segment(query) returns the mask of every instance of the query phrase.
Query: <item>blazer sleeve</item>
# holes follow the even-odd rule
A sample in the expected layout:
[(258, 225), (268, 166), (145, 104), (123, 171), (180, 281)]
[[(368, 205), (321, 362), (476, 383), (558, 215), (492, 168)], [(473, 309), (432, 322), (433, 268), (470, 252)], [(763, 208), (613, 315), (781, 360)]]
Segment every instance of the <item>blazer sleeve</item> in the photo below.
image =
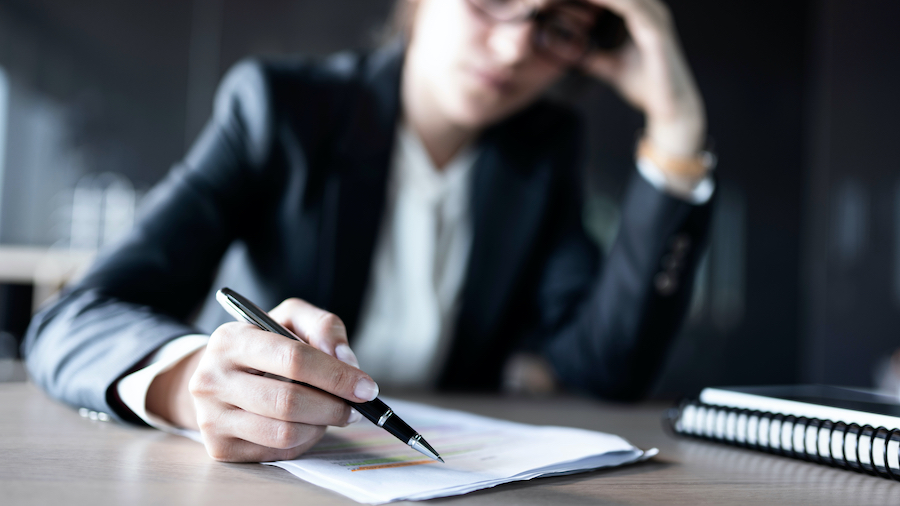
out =
[(101, 254), (84, 279), (66, 290), (55, 303), (42, 309), (31, 321), (23, 346), (27, 367), (33, 380), (54, 397), (69, 404), (109, 413), (116, 418), (130, 418), (130, 412), (115, 401), (114, 382), (139, 367), (141, 361), (165, 342), (197, 331), (185, 322), (205, 298), (224, 252), (237, 236), (244, 219), (234, 209), (245, 212), (253, 208), (253, 192), (270, 151), (272, 123), (266, 80), (261, 65), (247, 61), (231, 70), (217, 92), (213, 117), (183, 161), (145, 198), (137, 224), (124, 240)]
[(670, 344), (680, 327), (690, 301), (695, 271), (705, 244), (710, 220), (711, 203), (694, 205), (660, 192), (635, 172), (632, 177), (623, 200), (619, 232), (598, 276), (596, 266), (599, 255), (583, 231), (578, 188), (570, 180), (558, 228), (559, 232), (539, 285), (537, 301), (545, 340), (543, 351), (560, 379), (569, 386), (609, 399), (632, 400), (645, 395), (656, 379)]

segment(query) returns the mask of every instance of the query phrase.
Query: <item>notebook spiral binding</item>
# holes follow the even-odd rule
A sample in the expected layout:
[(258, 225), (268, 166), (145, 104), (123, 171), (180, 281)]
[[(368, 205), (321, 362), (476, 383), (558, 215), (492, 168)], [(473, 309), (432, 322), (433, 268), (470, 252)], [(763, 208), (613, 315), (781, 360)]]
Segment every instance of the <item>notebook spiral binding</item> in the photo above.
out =
[(894, 480), (900, 481), (900, 429), (892, 429), (810, 418), (753, 410), (706, 404), (696, 400), (685, 400), (665, 413), (663, 422), (666, 429), (675, 434), (738, 446)]

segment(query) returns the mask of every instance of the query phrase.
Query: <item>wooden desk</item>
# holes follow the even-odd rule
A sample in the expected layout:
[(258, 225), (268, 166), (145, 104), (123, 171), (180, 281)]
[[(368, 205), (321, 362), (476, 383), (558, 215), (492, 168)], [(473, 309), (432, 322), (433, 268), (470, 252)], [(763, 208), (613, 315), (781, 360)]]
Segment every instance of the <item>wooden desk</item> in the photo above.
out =
[[(255, 464), (224, 464), (211, 461), (200, 444), (147, 429), (139, 429), (81, 418), (76, 411), (52, 401), (30, 383), (0, 383), (0, 504), (133, 505), (151, 504), (168, 505), (324, 505), (355, 504), (351, 500), (301, 481), (281, 469)], [(613, 407), (577, 399), (524, 400), (489, 397), (438, 397), (436, 404), (523, 422), (542, 424), (564, 424), (620, 434), (642, 448), (658, 447), (662, 454), (651, 462), (618, 469), (511, 484), (458, 497), (433, 500), (428, 503), (493, 505), (646, 504), (688, 505), (711, 504), (771, 505), (776, 504), (844, 505), (857, 504), (900, 504), (900, 483), (720, 445), (671, 438), (661, 431), (659, 417), (664, 406)]]

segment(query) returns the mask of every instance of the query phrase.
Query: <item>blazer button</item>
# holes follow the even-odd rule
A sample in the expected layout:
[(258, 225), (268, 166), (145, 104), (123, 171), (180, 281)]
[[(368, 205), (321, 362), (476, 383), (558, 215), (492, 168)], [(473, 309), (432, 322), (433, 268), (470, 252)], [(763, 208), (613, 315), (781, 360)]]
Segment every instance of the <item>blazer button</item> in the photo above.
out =
[(667, 296), (673, 294), (677, 288), (677, 281), (674, 276), (667, 272), (659, 272), (654, 279), (654, 283), (658, 293), (663, 296)]
[(678, 233), (673, 239), (671, 245), (673, 254), (680, 257), (686, 254), (691, 244), (691, 240), (689, 236), (685, 233)]
[(664, 256), (662, 260), (661, 265), (666, 271), (672, 272), (676, 272), (680, 270), (682, 266), (681, 263), (682, 259), (682, 255), (673, 253)]

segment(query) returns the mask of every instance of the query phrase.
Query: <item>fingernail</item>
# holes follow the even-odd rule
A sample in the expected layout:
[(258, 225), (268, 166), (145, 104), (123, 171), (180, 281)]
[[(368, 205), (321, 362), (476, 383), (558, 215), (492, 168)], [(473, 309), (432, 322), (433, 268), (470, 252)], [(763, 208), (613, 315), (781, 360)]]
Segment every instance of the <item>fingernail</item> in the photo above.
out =
[(362, 377), (357, 383), (353, 394), (358, 398), (368, 401), (375, 399), (379, 392), (379, 386), (371, 380)]
[(353, 424), (360, 421), (362, 418), (361, 414), (356, 410), (352, 408), (351, 407), (349, 417), (347, 421), (347, 424)]
[(345, 363), (354, 367), (359, 368), (359, 363), (357, 358), (354, 353), (349, 346), (345, 344), (340, 344), (335, 349), (336, 357), (341, 361)]

